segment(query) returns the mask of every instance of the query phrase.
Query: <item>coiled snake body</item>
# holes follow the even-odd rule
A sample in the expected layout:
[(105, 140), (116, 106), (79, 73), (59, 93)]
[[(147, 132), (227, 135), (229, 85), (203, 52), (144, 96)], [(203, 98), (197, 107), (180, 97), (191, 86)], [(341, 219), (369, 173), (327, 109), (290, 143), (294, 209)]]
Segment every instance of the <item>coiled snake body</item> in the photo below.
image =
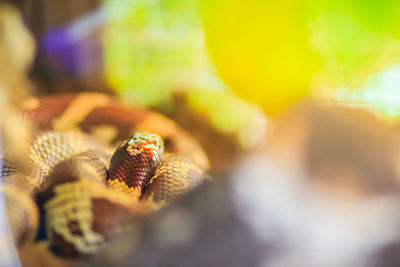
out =
[[(138, 108), (124, 106), (116, 100), (103, 94), (90, 93), (68, 94), (29, 99), (24, 105), (22, 112), (24, 118), (33, 125), (33, 138), (29, 151), (29, 167), (23, 172), (15, 169), (5, 156), (2, 168), (2, 184), (12, 183), (32, 196), (37, 205), (22, 203), (17, 207), (24, 212), (16, 220), (20, 222), (13, 232), (17, 244), (24, 242), (36, 233), (36, 205), (41, 212), (40, 227), (44, 229), (52, 251), (57, 255), (67, 258), (91, 255), (107, 244), (107, 240), (114, 234), (123, 230), (132, 218), (148, 215), (175, 198), (192, 190), (203, 183), (208, 165), (207, 157), (198, 143), (188, 134), (173, 122), (157, 113)], [(15, 213), (17, 205), (13, 205), (7, 213)], [(12, 199), (16, 196), (11, 193), (5, 196)]]

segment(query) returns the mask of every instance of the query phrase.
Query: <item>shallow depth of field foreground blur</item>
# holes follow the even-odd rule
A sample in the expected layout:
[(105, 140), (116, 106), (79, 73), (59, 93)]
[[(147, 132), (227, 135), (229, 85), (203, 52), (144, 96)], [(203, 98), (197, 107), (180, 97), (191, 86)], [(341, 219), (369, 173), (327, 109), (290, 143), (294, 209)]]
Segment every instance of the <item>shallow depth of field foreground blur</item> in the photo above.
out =
[(293, 106), (279, 118), (265, 148), (241, 161), (226, 177), (219, 179), (168, 207), (149, 220), (135, 225), (128, 234), (117, 241), (114, 247), (100, 255), (97, 263), (105, 265), (112, 263), (127, 267), (131, 261), (146, 265), (152, 257), (152, 263), (187, 265), (196, 264), (208, 266), (232, 265), (241, 266), (397, 266), (399, 260), (400, 217), (398, 157), (399, 143), (397, 130), (389, 128), (370, 111), (340, 106), (329, 106), (306, 102)]
[[(209, 156), (213, 181), (170, 204), (148, 218), (132, 221), (131, 225), (108, 246), (89, 260), (72, 262), (79, 265), (117, 266), (339, 266), (400, 266), (400, 89), (400, 2), (395, 0), (363, 1), (292, 0), (284, 2), (251, 0), (125, 1), (121, 0), (53, 2), (25, 0), (16, 2), (14, 9), (0, 4), (0, 14), (9, 14), (0, 19), (0, 29), (13, 26), (21, 31), (0, 32), (0, 90), (2, 147), (13, 150), (15, 159), (24, 162), (24, 151), (19, 147), (30, 133), (16, 119), (17, 110), (27, 95), (42, 96), (60, 93), (100, 92), (116, 96), (124, 103), (146, 107), (161, 113), (178, 123), (199, 142)], [(52, 265), (68, 266), (72, 263), (32, 248), (14, 251), (7, 240), (0, 238), (0, 255), (7, 254), (10, 262), (15, 261), (17, 251), (23, 265), (48, 263)], [(11, 229), (0, 219), (0, 236)], [(34, 60), (30, 58), (35, 46), (30, 39), (35, 39), (37, 49)], [(1, 197), (0, 212), (6, 209)]]
[(265, 153), (251, 157), (234, 173), (234, 185), (241, 217), (256, 236), (266, 243), (275, 245), (278, 249), (276, 254), (266, 256), (263, 262), (268, 266), (394, 266), (399, 262), (398, 254), (399, 222), (399, 198), (398, 183), (399, 179), (398, 160), (399, 150), (398, 133), (389, 129), (377, 117), (367, 110), (357, 109), (340, 106), (324, 106), (307, 103), (291, 108), (277, 124), (276, 130), (270, 139)]

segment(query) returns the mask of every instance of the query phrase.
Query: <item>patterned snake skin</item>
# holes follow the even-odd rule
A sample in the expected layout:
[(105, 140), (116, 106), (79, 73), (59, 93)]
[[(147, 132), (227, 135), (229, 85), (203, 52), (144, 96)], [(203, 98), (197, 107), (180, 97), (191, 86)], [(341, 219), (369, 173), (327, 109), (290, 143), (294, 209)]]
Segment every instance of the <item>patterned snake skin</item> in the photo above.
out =
[(133, 198), (139, 199), (143, 191), (144, 186), (153, 174), (160, 164), (163, 153), (163, 146), (162, 139), (155, 134), (145, 133), (137, 134), (122, 144), (116, 151), (111, 159), (108, 174), (107, 185), (111, 188), (129, 195)]
[[(139, 108), (126, 107), (114, 99), (105, 95), (92, 93), (59, 95), (27, 100), (22, 111), (23, 117), (33, 125), (33, 137), (29, 151), (29, 159), (27, 171), (21, 172), (13, 167), (12, 162), (7, 162), (7, 156), (2, 162), (2, 183), (6, 186), (10, 185), (28, 193), (36, 202), (24, 205), (20, 205), (26, 217), (18, 219), (20, 227), (13, 231), (19, 242), (29, 235), (35, 235), (38, 226), (39, 236), (48, 240), (50, 249), (54, 254), (66, 258), (74, 258), (94, 255), (99, 249), (104, 247), (112, 236), (128, 227), (127, 221), (133, 218), (147, 216), (172, 200), (196, 188), (205, 180), (208, 167), (208, 159), (199, 144), (189, 135), (173, 122), (159, 114)], [(8, 209), (9, 216), (12, 221), (13, 209)], [(37, 222), (37, 205), (40, 216), (39, 226)]]

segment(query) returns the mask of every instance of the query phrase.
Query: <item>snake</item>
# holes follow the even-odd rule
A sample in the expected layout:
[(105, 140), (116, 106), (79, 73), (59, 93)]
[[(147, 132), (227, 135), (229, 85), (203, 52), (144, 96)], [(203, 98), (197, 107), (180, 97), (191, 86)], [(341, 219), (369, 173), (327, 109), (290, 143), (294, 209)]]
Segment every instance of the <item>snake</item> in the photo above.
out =
[(111, 238), (130, 227), (133, 220), (149, 216), (181, 196), (196, 189), (205, 181), (210, 179), (207, 173), (210, 167), (207, 156), (199, 143), (188, 133), (173, 121), (154, 111), (141, 107), (125, 104), (113, 97), (104, 94), (86, 92), (53, 95), (27, 99), (21, 107), (21, 116), (31, 127), (32, 136), (27, 153), (29, 158), (25, 170), (19, 170), (7, 156), (5, 151), (1, 161), (2, 191), (11, 204), (7, 206), (8, 217), (18, 223), (11, 221), (13, 236), (17, 246), (30, 242), (35, 242), (40, 234), (49, 244), (50, 251), (59, 257), (70, 259), (90, 257), (109, 244)]

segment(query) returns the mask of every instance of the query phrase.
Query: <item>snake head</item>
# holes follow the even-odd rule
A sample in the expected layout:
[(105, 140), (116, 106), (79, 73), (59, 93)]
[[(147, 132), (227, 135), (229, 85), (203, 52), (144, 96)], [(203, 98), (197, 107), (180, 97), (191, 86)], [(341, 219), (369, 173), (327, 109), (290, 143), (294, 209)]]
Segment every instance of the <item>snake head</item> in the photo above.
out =
[(125, 141), (114, 153), (110, 161), (107, 179), (107, 185), (111, 188), (127, 194), (132, 197), (138, 199), (143, 191), (145, 185), (161, 162), (164, 150), (162, 138), (155, 134), (142, 132), (135, 134)]
[(153, 160), (160, 159), (163, 154), (164, 150), (164, 146), (161, 137), (156, 134), (152, 133), (142, 132), (138, 132), (140, 133), (136, 133), (128, 139), (124, 145), (127, 145), (127, 151), (133, 155), (137, 155), (144, 152), (151, 153)]

